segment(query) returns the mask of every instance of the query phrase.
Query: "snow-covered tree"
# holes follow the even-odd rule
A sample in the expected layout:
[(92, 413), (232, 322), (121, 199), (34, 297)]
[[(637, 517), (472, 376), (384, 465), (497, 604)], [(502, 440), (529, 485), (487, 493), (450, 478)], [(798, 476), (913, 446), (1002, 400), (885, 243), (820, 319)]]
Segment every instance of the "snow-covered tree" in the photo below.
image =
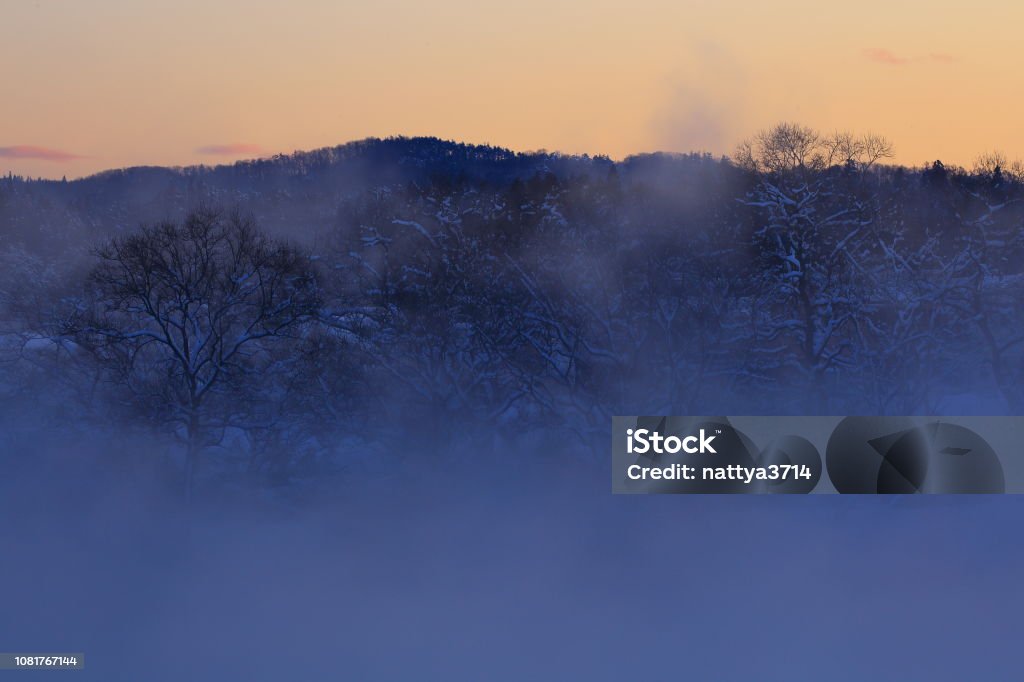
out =
[(754, 140), (742, 145), (738, 157), (757, 177), (744, 203), (757, 210), (753, 233), (755, 295), (750, 303), (756, 358), (752, 369), (766, 379), (795, 371), (810, 403), (822, 409), (829, 394), (825, 383), (834, 377), (834, 370), (853, 361), (856, 321), (868, 314), (874, 284), (866, 272), (874, 246), (868, 236), (874, 217), (871, 204), (858, 192), (861, 177), (850, 177), (849, 169), (862, 172), (891, 151), (885, 141), (874, 137), (857, 138), (840, 134), (827, 138), (805, 127), (784, 123), (759, 134)]

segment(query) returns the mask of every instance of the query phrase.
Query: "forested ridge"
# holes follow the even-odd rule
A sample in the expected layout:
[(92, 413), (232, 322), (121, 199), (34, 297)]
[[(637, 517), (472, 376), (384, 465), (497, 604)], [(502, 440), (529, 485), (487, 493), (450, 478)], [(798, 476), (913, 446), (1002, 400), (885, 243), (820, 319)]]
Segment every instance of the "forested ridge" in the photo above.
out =
[(213, 168), (130, 168), (69, 182), (0, 178), (0, 297), (3, 375), (0, 397), (8, 451), (28, 454), (47, 425), (82, 438), (145, 438), (148, 459), (195, 485), (243, 479), (279, 483), (359, 470), (381, 457), (411, 464), (460, 452), (483, 458), (506, 443), (522, 443), (521, 455), (543, 457), (567, 448), (604, 450), (612, 414), (865, 414), (1020, 413), (1024, 408), (1024, 177), (1019, 166), (990, 154), (969, 170), (932, 162), (915, 169), (887, 164), (891, 146), (878, 136), (826, 135), (786, 123), (758, 134), (731, 156), (652, 154), (625, 159), (528, 153), (421, 138), (377, 140)]

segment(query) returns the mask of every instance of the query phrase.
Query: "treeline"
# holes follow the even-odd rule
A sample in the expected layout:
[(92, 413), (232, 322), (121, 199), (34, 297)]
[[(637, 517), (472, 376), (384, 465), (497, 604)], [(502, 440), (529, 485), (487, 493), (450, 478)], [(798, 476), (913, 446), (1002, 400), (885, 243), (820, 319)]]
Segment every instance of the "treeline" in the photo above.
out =
[[(8, 248), (4, 281), (6, 402), (47, 395), (66, 424), (133, 424), (181, 441), (172, 454), (188, 480), (245, 473), (279, 482), (344, 466), (358, 453), (401, 461), (468, 449), (480, 457), (510, 441), (533, 443), (537, 456), (575, 445), (604, 448), (612, 414), (818, 413), (829, 414), (1019, 413), (1024, 407), (1024, 190), (1013, 166), (992, 155), (972, 173), (935, 164), (919, 170), (883, 165), (892, 150), (882, 137), (820, 134), (800, 126), (779, 125), (743, 144), (731, 161), (698, 155), (637, 157), (617, 164), (604, 160), (483, 178), (446, 161), (445, 171), (368, 186), (343, 198), (323, 224), (297, 226), (293, 240), (262, 233), (259, 214), (211, 205), (103, 241), (82, 272), (38, 274), (30, 253)], [(523, 163), (516, 155), (494, 160), (487, 163)]]

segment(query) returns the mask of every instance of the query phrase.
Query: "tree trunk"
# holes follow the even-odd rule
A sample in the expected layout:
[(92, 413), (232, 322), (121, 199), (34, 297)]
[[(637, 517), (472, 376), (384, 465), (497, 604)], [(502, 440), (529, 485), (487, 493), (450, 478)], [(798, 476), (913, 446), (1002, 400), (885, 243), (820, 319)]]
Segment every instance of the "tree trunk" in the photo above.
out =
[(201, 435), (198, 416), (194, 410), (189, 419), (187, 434), (187, 449), (184, 473), (184, 496), (187, 503), (193, 500), (195, 482), (198, 471), (201, 444), (200, 439)]

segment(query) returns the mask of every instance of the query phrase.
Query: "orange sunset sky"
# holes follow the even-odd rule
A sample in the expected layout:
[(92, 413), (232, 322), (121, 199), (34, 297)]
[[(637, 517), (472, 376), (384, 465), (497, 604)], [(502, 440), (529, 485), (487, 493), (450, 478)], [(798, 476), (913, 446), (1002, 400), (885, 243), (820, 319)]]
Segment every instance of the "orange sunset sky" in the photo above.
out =
[(914, 165), (935, 159), (969, 166), (979, 153), (999, 149), (1012, 158), (1024, 156), (1024, 55), (1019, 48), (1024, 3), (1006, 1), (896, 0), (847, 2), (700, 0), (523, 0), (495, 2), (462, 0), (349, 2), (340, 0), (0, 0), (0, 173), (69, 178), (122, 166), (207, 164), (332, 145), (368, 136), (428, 135), (526, 150), (544, 149), (620, 157), (650, 150), (730, 152), (741, 138), (778, 120), (793, 120), (829, 131), (837, 128), (885, 134), (894, 142), (898, 162)]

